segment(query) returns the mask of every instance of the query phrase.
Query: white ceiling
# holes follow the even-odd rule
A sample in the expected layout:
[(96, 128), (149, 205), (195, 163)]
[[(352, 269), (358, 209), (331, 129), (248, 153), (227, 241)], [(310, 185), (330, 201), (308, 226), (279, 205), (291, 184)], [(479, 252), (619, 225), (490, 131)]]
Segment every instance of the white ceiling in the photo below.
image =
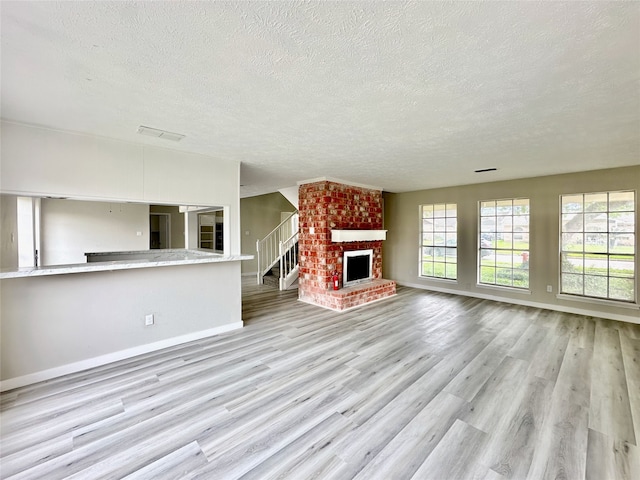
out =
[[(318, 2), (59, 2), (1, 1), (1, 44), (2, 115), (4, 119), (194, 152), (242, 162), (242, 197), (266, 193), (315, 177), (334, 177), (398, 192), (437, 187), (640, 164), (640, 2)], [(178, 143), (136, 134), (139, 124), (187, 135)], [(474, 174), (474, 169), (496, 167), (497, 173)]]

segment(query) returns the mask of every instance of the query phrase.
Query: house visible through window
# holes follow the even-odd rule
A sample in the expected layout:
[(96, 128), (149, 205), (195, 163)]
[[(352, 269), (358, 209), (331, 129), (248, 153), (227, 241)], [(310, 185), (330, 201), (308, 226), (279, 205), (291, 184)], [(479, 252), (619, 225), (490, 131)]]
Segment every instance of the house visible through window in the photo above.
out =
[(635, 302), (635, 192), (630, 191), (561, 195), (561, 283), (560, 292), (566, 294), (630, 302)]
[(529, 199), (505, 199), (480, 202), (479, 253), (479, 271), (478, 280), (479, 284), (495, 285), (527, 289), (529, 288)]
[(433, 204), (421, 206), (421, 235), (420, 258), (420, 275), (426, 277), (457, 279), (457, 204)]

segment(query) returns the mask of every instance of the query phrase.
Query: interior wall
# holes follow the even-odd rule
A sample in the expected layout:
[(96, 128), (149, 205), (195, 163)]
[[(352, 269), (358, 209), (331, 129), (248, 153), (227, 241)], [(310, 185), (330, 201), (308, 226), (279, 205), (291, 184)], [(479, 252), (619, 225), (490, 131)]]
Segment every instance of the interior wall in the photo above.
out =
[(85, 253), (94, 252), (149, 250), (149, 206), (143, 204), (82, 201), (55, 199), (42, 199), (41, 206), (41, 265), (56, 265), (82, 263), (86, 262)]
[(5, 269), (14, 269), (18, 268), (17, 210), (17, 197), (10, 195), (0, 195), (0, 268)]
[(58, 197), (102, 201), (126, 201), (150, 204), (224, 206), (229, 209), (228, 228), (229, 255), (240, 254), (240, 212), (239, 191), (240, 163), (158, 147), (75, 133), (66, 132), (2, 121), (2, 141), (0, 145), (0, 192), (6, 194), (47, 197)]
[[(292, 212), (296, 210), (294, 206), (279, 192), (274, 193), (245, 198), (240, 199), (240, 207), (242, 242), (241, 250), (245, 253), (256, 255), (256, 241), (262, 239), (274, 229), (281, 222), (280, 215), (281, 212)], [(257, 274), (257, 258), (251, 260), (242, 262), (242, 274)]]
[[(210, 335), (217, 329), (241, 326), (241, 297), (238, 293), (241, 287), (239, 262), (215, 263), (48, 276), (16, 278), (2, 281), (1, 297), (2, 307), (2, 334), (0, 338), (0, 370), (2, 382), (21, 382), (14, 386), (31, 382), (20, 380), (26, 376), (36, 381), (52, 377), (49, 372), (64, 373), (93, 366), (144, 352), (146, 346), (166, 342), (169, 346), (172, 339), (187, 336)], [(154, 325), (145, 326), (146, 314), (154, 314)]]
[(170, 215), (171, 231), (171, 248), (185, 248), (185, 228), (184, 213), (181, 213), (178, 206), (160, 205), (150, 205), (150, 213), (167, 213)]
[[(592, 312), (597, 315), (640, 323), (640, 312), (637, 304), (632, 308), (624, 308), (613, 305), (579, 300), (569, 300), (557, 297), (559, 282), (559, 196), (563, 194), (596, 192), (633, 189), (637, 191), (640, 184), (640, 166), (613, 169), (462, 186), (385, 195), (385, 226), (388, 230), (387, 239), (383, 246), (383, 267), (386, 277), (405, 285), (495, 299), (511, 302), (537, 305), (571, 312), (578, 310)], [(477, 285), (478, 202), (484, 200), (515, 198), (524, 197), (530, 199), (530, 292), (520, 292), (513, 289)], [(451, 281), (423, 278), (418, 275), (420, 231), (419, 205), (433, 203), (456, 203), (458, 211), (458, 281)], [(636, 256), (636, 291), (638, 287), (639, 262)], [(636, 203), (636, 240), (638, 228), (638, 207)], [(552, 292), (547, 292), (547, 285), (551, 285)]]
[[(2, 300), (0, 305), (3, 379), (68, 362), (85, 361), (97, 355), (115, 354), (122, 348), (132, 350), (153, 344), (155, 332), (162, 332), (161, 339), (164, 343), (210, 331), (211, 319), (215, 317), (215, 328), (242, 325), (240, 266), (235, 261), (222, 263), (119, 271), (4, 279), (0, 281)], [(2, 121), (0, 192), (4, 194), (40, 197), (61, 197), (109, 203), (156, 204), (222, 206), (225, 212), (225, 255), (240, 255), (240, 210), (239, 191), (240, 163), (146, 145), (118, 141), (106, 138), (59, 131)], [(143, 312), (171, 317), (171, 327), (146, 330), (136, 333), (144, 324)], [(144, 249), (148, 248), (148, 234), (138, 237), (136, 231), (148, 232), (149, 221), (146, 207), (143, 224), (133, 230), (134, 239), (144, 239)], [(177, 287), (177, 275), (187, 271), (184, 283)], [(71, 351), (73, 359), (64, 350), (75, 343)], [(45, 350), (52, 355), (40, 356)], [(125, 229), (128, 235), (133, 224)]]

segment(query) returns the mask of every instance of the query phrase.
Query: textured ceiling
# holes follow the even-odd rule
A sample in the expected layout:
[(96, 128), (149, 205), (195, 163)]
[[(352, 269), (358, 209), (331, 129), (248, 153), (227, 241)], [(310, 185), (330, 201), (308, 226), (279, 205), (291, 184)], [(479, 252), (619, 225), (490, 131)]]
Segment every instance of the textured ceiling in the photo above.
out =
[[(640, 2), (632, 2), (298, 2), (1, 2), (2, 118), (15, 121), (189, 151), (242, 162), (242, 197), (271, 192), (305, 179), (327, 176), (380, 187), (393, 192), (640, 164)], [(187, 135), (178, 143), (137, 135), (139, 124)], [(496, 166), (497, 172), (478, 175), (472, 170)]]

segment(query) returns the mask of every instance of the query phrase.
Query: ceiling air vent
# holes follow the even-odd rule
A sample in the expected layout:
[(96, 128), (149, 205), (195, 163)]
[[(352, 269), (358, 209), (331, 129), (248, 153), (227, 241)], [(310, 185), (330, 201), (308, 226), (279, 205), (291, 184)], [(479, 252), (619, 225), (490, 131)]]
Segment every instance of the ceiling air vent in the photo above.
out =
[(166, 131), (145, 126), (138, 126), (138, 133), (144, 135), (165, 139), (173, 141), (179, 141), (185, 137), (185, 135), (170, 132)]

